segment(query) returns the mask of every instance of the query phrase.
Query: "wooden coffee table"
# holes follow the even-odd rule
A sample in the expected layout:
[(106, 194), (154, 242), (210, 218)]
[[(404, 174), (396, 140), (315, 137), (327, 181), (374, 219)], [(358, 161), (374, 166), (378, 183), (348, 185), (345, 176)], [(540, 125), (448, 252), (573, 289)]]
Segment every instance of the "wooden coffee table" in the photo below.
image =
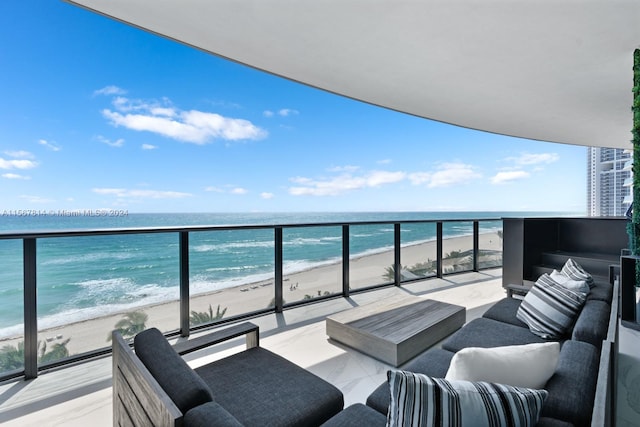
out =
[(466, 311), (464, 307), (433, 300), (410, 296), (401, 296), (353, 308), (327, 317), (326, 322), (326, 331), (330, 339), (355, 349), (396, 367), (406, 362), (460, 328), (466, 322)]

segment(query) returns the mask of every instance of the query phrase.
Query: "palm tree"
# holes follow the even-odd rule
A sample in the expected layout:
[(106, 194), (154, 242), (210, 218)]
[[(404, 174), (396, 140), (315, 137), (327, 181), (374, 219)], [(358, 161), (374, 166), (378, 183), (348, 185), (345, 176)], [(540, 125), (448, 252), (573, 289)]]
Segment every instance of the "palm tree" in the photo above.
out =
[[(121, 319), (115, 324), (114, 329), (118, 331), (122, 334), (123, 338), (127, 339), (132, 337), (146, 329), (146, 322), (149, 316), (145, 313), (140, 311), (127, 312), (122, 319)], [(110, 333), (106, 341), (111, 341), (112, 337)]]
[(65, 358), (69, 356), (69, 352), (66, 346), (69, 342), (70, 338), (60, 343), (55, 343), (49, 352), (47, 352), (47, 346), (46, 341), (40, 351), (39, 361), (43, 363), (58, 360)]
[(24, 342), (19, 342), (16, 347), (11, 345), (7, 345), (3, 346), (0, 350), (0, 372), (4, 372), (8, 371), (22, 368), (24, 365)]
[[(20, 369), (24, 367), (25, 354), (24, 349), (24, 342), (17, 342), (17, 346), (7, 345), (3, 346), (0, 350), (0, 372), (4, 372), (12, 370)], [(47, 344), (40, 341), (38, 343), (39, 352), (38, 359), (38, 363), (44, 363), (62, 359), (67, 357), (70, 355), (66, 346), (71, 339), (70, 338), (60, 343), (54, 344), (51, 349), (47, 352)]]
[(224, 308), (221, 312), (219, 304), (217, 307), (216, 314), (214, 315), (211, 304), (210, 303), (208, 312), (201, 312), (191, 311), (190, 322), (191, 325), (195, 325), (213, 322), (222, 319), (226, 312), (228, 308)]

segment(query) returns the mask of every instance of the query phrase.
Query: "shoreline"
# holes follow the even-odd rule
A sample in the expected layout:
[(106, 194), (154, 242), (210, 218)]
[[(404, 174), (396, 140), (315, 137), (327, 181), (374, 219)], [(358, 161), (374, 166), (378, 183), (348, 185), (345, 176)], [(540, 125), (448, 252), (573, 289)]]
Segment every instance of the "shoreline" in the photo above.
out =
[[(179, 301), (175, 300), (141, 306), (124, 311), (44, 329), (39, 332), (39, 340), (47, 344), (47, 348), (71, 338), (67, 346), (70, 355), (82, 353), (107, 347), (111, 345), (107, 338), (117, 322), (122, 319), (125, 313), (133, 311), (143, 311), (148, 317), (145, 327), (156, 327), (164, 332), (179, 329)], [(226, 309), (224, 317), (230, 317), (268, 308), (274, 297), (274, 280), (273, 278), (220, 289), (206, 291), (190, 296), (190, 311), (207, 312), (210, 305), (215, 315), (218, 305), (221, 310)], [(312, 298), (327, 293), (340, 293), (342, 289), (342, 261), (316, 266), (305, 270), (285, 274), (283, 278), (283, 296), (285, 304), (305, 300), (307, 296)], [(350, 259), (350, 286), (357, 289), (371, 285), (387, 283), (383, 280), (386, 269), (393, 265), (394, 254), (392, 249), (356, 256)], [(400, 263), (406, 268), (435, 258), (436, 240), (402, 246)], [(443, 254), (472, 248), (472, 235), (443, 239)], [(502, 251), (502, 241), (496, 232), (479, 234), (480, 249), (487, 250)], [(15, 345), (24, 339), (20, 336), (0, 338), (0, 348), (9, 345)]]

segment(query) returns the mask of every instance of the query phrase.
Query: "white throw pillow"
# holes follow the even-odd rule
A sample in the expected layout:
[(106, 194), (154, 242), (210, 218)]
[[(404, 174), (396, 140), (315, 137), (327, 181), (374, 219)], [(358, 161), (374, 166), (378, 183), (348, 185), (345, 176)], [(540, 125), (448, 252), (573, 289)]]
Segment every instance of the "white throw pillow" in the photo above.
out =
[(562, 273), (554, 269), (550, 275), (553, 280), (559, 284), (571, 290), (582, 293), (587, 294), (590, 292), (590, 288), (585, 280), (574, 280)]
[(544, 388), (546, 383), (555, 371), (559, 358), (560, 346), (558, 342), (550, 342), (488, 348), (469, 347), (458, 351), (452, 358), (449, 369), (445, 377), (446, 380), (482, 381), (536, 389)]

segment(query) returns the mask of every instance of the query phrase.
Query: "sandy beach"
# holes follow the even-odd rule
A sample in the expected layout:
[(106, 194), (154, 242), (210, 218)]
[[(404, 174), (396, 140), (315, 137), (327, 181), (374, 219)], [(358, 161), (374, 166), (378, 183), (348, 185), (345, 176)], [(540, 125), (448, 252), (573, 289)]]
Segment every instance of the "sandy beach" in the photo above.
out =
[[(219, 304), (221, 310), (226, 309), (225, 318), (264, 309), (272, 304), (274, 296), (273, 279), (192, 296), (189, 309), (198, 312), (208, 311), (211, 304), (214, 314)], [(40, 331), (39, 339), (49, 347), (70, 338), (67, 347), (71, 355), (111, 346), (107, 338), (117, 322), (122, 318), (124, 313), (120, 313)], [(318, 267), (292, 274), (285, 274), (283, 281), (283, 292), (285, 304), (328, 293), (341, 293), (342, 281), (342, 263)], [(385, 277), (387, 269), (393, 265), (393, 250), (352, 259), (350, 265), (350, 287), (354, 289), (389, 282)], [(137, 310), (148, 314), (147, 327), (156, 327), (163, 331), (171, 331), (179, 328), (179, 302), (175, 301), (167, 303), (141, 307)], [(401, 262), (404, 269), (409, 269), (413, 266), (436, 258), (436, 241), (402, 247)], [(443, 251), (445, 255), (455, 251), (464, 251), (472, 248), (472, 236), (465, 236), (443, 240)], [(502, 241), (497, 233), (480, 234), (480, 250), (502, 251)], [(0, 340), (0, 347), (7, 345), (16, 345), (23, 337)], [(445, 272), (453, 266), (444, 263)]]

